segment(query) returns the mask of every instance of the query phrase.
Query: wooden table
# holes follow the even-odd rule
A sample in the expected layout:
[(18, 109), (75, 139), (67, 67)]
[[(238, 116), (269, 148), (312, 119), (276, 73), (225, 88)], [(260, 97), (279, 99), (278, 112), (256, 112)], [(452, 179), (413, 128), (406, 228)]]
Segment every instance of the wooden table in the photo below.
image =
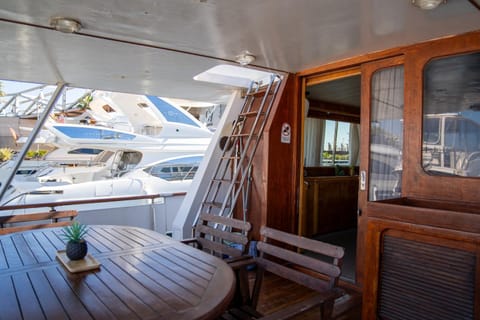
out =
[(146, 229), (120, 226), (90, 226), (87, 237), (89, 252), (101, 265), (100, 269), (78, 273), (71, 273), (55, 258), (57, 250), (61, 250), (65, 247), (60, 228), (43, 229), (0, 236), (0, 319), (164, 319), (211, 319), (222, 313), (227, 307), (233, 296), (235, 284), (234, 273), (226, 263), (219, 259), (160, 234)]

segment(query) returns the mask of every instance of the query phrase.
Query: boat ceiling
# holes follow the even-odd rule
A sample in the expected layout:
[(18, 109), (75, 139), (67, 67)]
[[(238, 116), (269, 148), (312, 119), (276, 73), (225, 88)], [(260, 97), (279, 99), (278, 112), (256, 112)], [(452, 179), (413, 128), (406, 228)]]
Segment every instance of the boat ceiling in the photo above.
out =
[[(294, 73), (356, 55), (480, 29), (480, 11), (467, 0), (449, 0), (432, 11), (423, 11), (412, 5), (410, 0), (244, 0), (240, 1), (226, 0), (85, 0), (79, 1), (57, 0), (5, 0), (0, 3), (0, 33), (2, 64), (0, 79), (54, 84), (65, 81), (69, 86), (154, 95), (219, 103), (226, 102), (231, 91), (231, 87), (193, 81), (194, 76), (218, 64), (236, 64), (235, 57), (245, 49), (256, 55), (254, 67)], [(51, 18), (60, 16), (74, 18), (81, 22), (82, 28), (78, 33), (70, 34), (55, 31), (50, 24)]]

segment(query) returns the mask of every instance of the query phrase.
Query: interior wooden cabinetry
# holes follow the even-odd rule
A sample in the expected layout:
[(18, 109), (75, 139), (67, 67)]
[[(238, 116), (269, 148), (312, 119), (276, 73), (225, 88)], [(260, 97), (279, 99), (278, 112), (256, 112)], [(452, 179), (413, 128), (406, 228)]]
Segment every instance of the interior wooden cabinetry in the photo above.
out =
[(306, 219), (305, 228), (305, 236), (310, 237), (321, 234), (352, 228), (356, 226), (357, 199), (358, 189), (358, 176), (308, 176), (304, 178), (304, 209)]

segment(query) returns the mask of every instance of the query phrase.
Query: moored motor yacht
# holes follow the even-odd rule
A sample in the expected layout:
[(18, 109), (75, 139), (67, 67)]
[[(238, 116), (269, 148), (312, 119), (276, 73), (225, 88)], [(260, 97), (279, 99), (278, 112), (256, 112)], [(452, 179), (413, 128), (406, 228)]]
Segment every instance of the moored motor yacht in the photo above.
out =
[[(192, 154), (164, 159), (135, 169), (118, 178), (103, 179), (99, 181), (89, 181), (71, 184), (48, 185), (37, 183), (22, 182), (14, 185), (9, 189), (5, 198), (1, 205), (4, 206), (9, 205), (36, 204), (75, 201), (89, 199), (99, 199), (140, 196), (147, 195), (184, 193), (188, 191), (191, 182), (203, 158), (203, 154)], [(108, 208), (109, 204), (105, 203), (101, 205), (95, 205), (98, 210)], [(13, 212), (3, 211), (2, 215), (9, 214)]]
[[(203, 124), (186, 111), (169, 103), (159, 97), (117, 93), (99, 92), (92, 93), (92, 108), (87, 111), (95, 125), (78, 124), (48, 121), (42, 131), (42, 144), (55, 148), (40, 159), (24, 160), (15, 178), (30, 181), (37, 181), (43, 183), (78, 183), (120, 176), (137, 166), (144, 166), (155, 161), (181, 155), (204, 153), (210, 141), (212, 134)], [(131, 131), (127, 131), (98, 125), (96, 118), (105, 119), (101, 111), (109, 115), (113, 113), (121, 114), (123, 119), (129, 123)], [(7, 174), (14, 161), (3, 164), (3, 174)], [(117, 116), (110, 115), (111, 123), (116, 123)], [(120, 110), (134, 110), (127, 113)], [(139, 116), (144, 120), (142, 126)]]

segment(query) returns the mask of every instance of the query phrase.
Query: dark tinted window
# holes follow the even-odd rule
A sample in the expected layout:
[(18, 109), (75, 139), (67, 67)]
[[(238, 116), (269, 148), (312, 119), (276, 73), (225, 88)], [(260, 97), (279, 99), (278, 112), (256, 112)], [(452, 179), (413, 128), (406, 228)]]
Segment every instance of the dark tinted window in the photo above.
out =
[(422, 161), (424, 170), (428, 173), (433, 174), (476, 177), (480, 176), (480, 53), (472, 53), (435, 59), (429, 62), (424, 69), (423, 138)]

